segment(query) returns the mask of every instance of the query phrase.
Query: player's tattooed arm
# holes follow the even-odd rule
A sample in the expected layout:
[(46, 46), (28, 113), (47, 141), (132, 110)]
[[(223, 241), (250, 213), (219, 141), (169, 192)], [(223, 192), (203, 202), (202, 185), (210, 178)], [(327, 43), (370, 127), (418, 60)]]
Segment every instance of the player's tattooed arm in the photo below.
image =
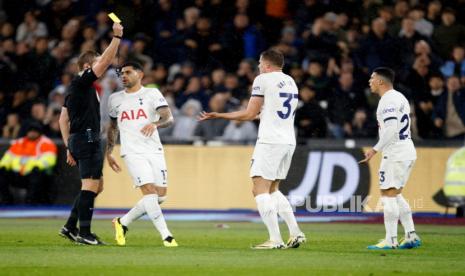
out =
[(165, 128), (171, 126), (174, 122), (174, 120), (171, 112), (168, 106), (164, 106), (157, 109), (157, 111), (160, 115), (160, 119), (156, 122), (150, 123), (146, 125), (141, 129), (141, 133), (145, 136), (150, 138), (157, 128)]
[(107, 133), (107, 148), (106, 150), (107, 154), (111, 154), (116, 143), (116, 142), (118, 135), (118, 129), (117, 120), (115, 119), (111, 119)]
[(117, 120), (112, 118), (110, 121), (110, 124), (107, 133), (107, 143), (106, 154), (108, 162), (111, 168), (116, 172), (120, 172), (121, 168), (112, 155), (112, 152), (116, 143), (116, 142), (118, 135), (118, 129)]
[(165, 128), (170, 126), (174, 123), (174, 119), (169, 107), (167, 106), (163, 107), (162, 107), (157, 110), (160, 115), (160, 119), (158, 121), (154, 123), (157, 128)]

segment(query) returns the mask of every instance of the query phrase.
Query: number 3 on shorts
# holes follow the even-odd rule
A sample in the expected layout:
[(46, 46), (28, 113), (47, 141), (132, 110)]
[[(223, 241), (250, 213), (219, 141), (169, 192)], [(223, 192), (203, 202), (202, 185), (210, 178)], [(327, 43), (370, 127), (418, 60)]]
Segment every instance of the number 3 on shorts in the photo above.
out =
[(381, 171), (379, 172), (380, 176), (380, 182), (384, 182), (385, 180), (385, 172), (383, 171)]

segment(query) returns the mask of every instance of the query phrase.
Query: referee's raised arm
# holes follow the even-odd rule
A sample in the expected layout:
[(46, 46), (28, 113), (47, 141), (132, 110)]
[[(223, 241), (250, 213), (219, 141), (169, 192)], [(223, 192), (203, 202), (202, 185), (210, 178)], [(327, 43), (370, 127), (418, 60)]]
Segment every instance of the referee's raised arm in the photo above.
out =
[(111, 42), (100, 57), (96, 61), (94, 65), (92, 66), (92, 70), (98, 78), (102, 76), (110, 65), (115, 57), (123, 34), (123, 26), (118, 23), (113, 23), (113, 38)]

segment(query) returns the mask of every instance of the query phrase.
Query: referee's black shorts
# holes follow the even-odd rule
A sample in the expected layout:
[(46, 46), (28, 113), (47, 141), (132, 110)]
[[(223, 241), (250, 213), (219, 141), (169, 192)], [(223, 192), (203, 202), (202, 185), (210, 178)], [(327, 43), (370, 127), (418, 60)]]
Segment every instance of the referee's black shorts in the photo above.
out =
[(103, 152), (100, 140), (96, 140), (92, 142), (88, 142), (86, 135), (72, 134), (69, 139), (68, 143), (68, 147), (72, 156), (76, 160), (80, 173), (81, 179), (99, 179), (102, 177), (103, 163), (104, 161), (103, 156)]

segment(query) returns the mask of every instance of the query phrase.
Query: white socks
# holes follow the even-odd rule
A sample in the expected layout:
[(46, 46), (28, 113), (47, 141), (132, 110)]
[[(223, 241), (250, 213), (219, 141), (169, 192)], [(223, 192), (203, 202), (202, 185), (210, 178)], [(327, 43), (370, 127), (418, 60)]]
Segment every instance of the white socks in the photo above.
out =
[[(129, 226), (128, 225), (142, 216), (146, 213), (156, 228), (160, 232), (162, 239), (166, 239), (167, 237), (172, 235), (169, 231), (160, 207), (158, 195), (154, 194), (150, 194), (148, 195), (144, 195), (142, 199), (138, 201), (136, 205), (126, 214), (120, 219), (120, 223), (125, 226)], [(162, 200), (163, 203), (163, 197)]]
[(161, 235), (163, 240), (167, 238), (168, 236), (172, 236), (171, 232), (169, 231), (165, 220), (158, 202), (158, 195), (154, 194), (148, 194), (150, 195), (145, 195), (142, 199), (145, 210), (148, 216), (153, 223), (154, 225)]
[(143, 203), (143, 199), (142, 199), (137, 202), (137, 203), (131, 210), (122, 217), (121, 216), (120, 222), (122, 225), (127, 226), (134, 221), (138, 219), (145, 214), (145, 208)]
[(401, 194), (398, 194), (396, 198), (399, 207), (400, 217), (401, 224), (403, 225), (405, 232), (405, 237), (406, 239), (410, 238), (410, 234), (415, 233), (414, 223), (413, 221), (411, 209), (408, 203), (405, 199)]
[(271, 198), (270, 194), (264, 193), (265, 194), (260, 194), (255, 197), (256, 202), (259, 213), (268, 230), (271, 241), (283, 243), (281, 236), (278, 222), (277, 211), (274, 203)]
[(382, 200), (384, 208), (384, 221), (386, 232), (386, 237), (385, 239), (387, 244), (393, 246), (398, 244), (397, 239), (397, 228), (399, 217), (399, 206), (397, 202), (397, 197), (388, 197), (382, 196)]
[(297, 236), (302, 233), (296, 221), (293, 210), (289, 202), (285, 196), (278, 190), (272, 193), (271, 194), (271, 198), (277, 209), (279, 215), (286, 223), (289, 229), (290, 235), (294, 237)]

